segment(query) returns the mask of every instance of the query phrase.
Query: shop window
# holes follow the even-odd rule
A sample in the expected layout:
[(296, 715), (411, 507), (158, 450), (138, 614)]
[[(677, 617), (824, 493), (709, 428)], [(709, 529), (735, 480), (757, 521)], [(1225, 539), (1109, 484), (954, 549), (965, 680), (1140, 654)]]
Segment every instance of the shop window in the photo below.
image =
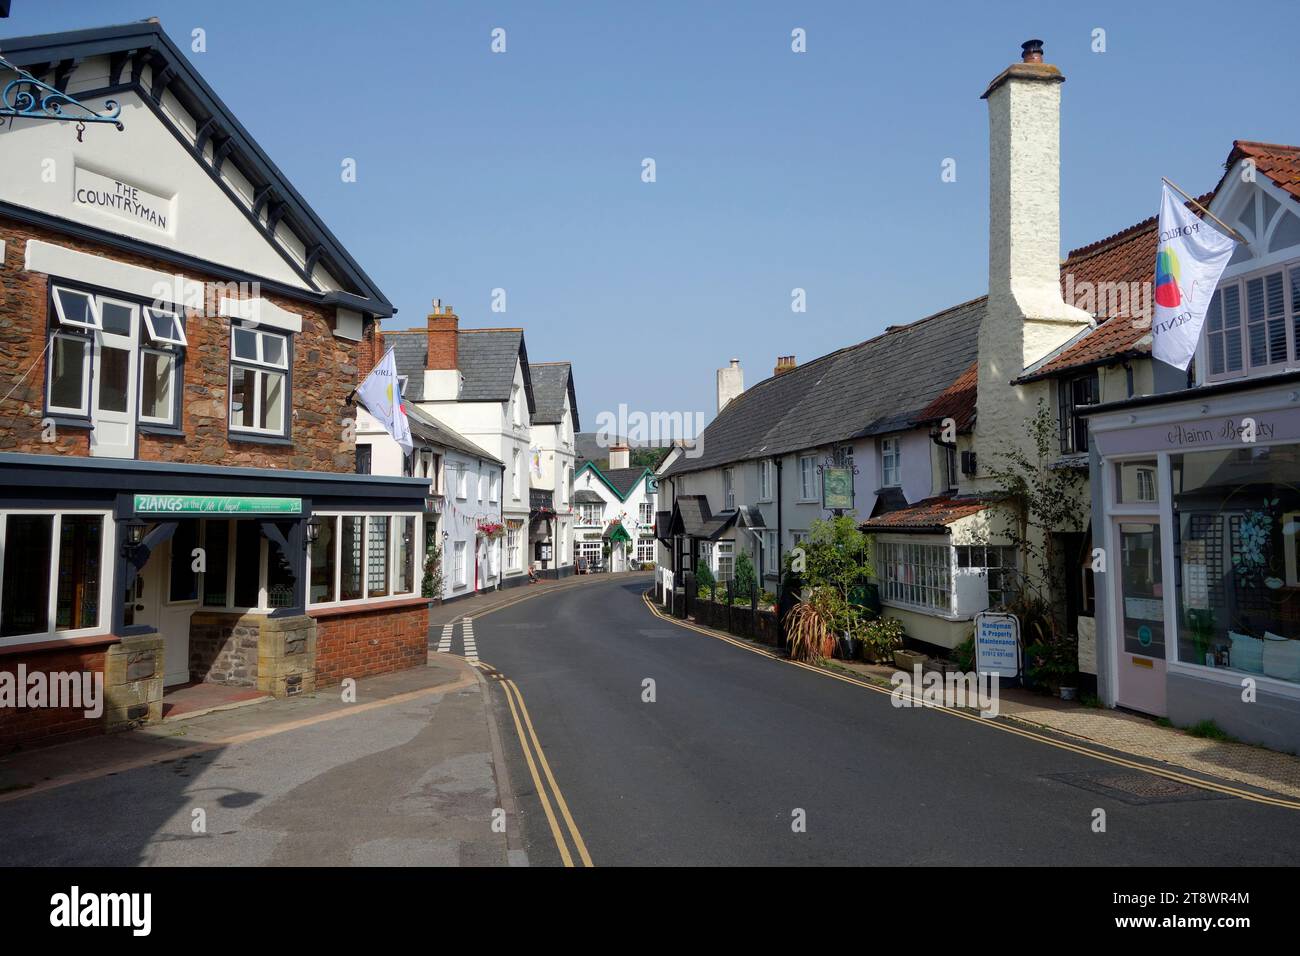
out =
[(1089, 451), (1088, 419), (1078, 414), (1078, 408), (1098, 403), (1099, 397), (1099, 384), (1098, 373), (1094, 370), (1090, 374), (1057, 381), (1058, 409), (1058, 423), (1061, 454), (1080, 454)]
[(416, 520), (414, 516), (405, 516), (397, 519), (398, 525), (396, 540), (397, 551), (396, 566), (396, 585), (398, 593), (409, 593), (415, 590), (415, 571), (417, 564)]
[(103, 626), (101, 600), (105, 547), (103, 514), (58, 514), (8, 513), (0, 523), (2, 584), (0, 588), (0, 637), (37, 636), (93, 630)]
[(233, 527), (235, 537), (234, 586), (234, 606), (238, 608), (257, 608), (262, 606), (260, 599), (260, 591), (262, 540), (260, 529), (254, 521), (236, 521)]
[(310, 602), (314, 604), (332, 602), (338, 599), (337, 574), (338, 516), (321, 516), (318, 537), (311, 545), (310, 556)]
[(236, 325), (231, 328), (230, 426), (233, 430), (278, 436), (286, 434), (288, 399), (287, 371), (289, 366), (289, 343), (286, 335)]
[(340, 601), (360, 600), (363, 595), (363, 568), (362, 561), (364, 546), (364, 518), (360, 516), (344, 516), (342, 520), (341, 547)]
[(181, 603), (197, 600), (199, 589), (199, 576), (193, 569), (194, 558), (193, 551), (198, 548), (199, 524), (197, 520), (182, 520), (178, 525), (171, 542), (168, 595), (168, 603)]
[(1171, 456), (1177, 556), (1178, 661), (1195, 666), (1223, 669), (1300, 684), (1300, 588), (1296, 577), (1297, 537), (1300, 532), (1300, 493), (1294, 478), (1300, 471), (1300, 444), (1184, 454)]
[(203, 546), (205, 550), (205, 563), (206, 569), (203, 575), (203, 606), (223, 608), (228, 605), (229, 543), (229, 521), (205, 521), (203, 529)]
[(368, 575), (368, 596), (374, 598), (388, 595), (390, 591), (389, 572), (389, 519), (385, 516), (376, 516), (368, 518), (368, 546), (367, 553)]

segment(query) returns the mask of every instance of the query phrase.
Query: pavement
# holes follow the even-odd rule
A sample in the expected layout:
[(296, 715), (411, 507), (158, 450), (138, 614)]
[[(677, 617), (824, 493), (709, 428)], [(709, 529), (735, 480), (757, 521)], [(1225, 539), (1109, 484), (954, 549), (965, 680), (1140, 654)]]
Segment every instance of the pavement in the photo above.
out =
[(509, 781), (503, 778), (500, 736), (484, 701), (486, 683), (476, 670), (455, 656), (432, 655), (428, 666), (356, 681), (355, 701), (345, 701), (339, 686), (296, 698), (266, 701), (69, 744), (13, 754), (0, 761), (0, 865), (405, 865), (525, 865)]
[[(565, 853), (576, 862), (578, 837), (595, 865), (1243, 865), (1290, 865), (1300, 838), (1300, 803), (1268, 791), (1197, 774), (1007, 719), (988, 720), (948, 709), (895, 707), (887, 689), (854, 675), (779, 660), (767, 649), (657, 615), (642, 599), (647, 577), (607, 578), (558, 598), (545, 595), (474, 620), (477, 649), (491, 675), (491, 703), (501, 726), (526, 701), (533, 748), (505, 747), (530, 862), (555, 863)], [(536, 777), (529, 770), (542, 754), (546, 765)]]

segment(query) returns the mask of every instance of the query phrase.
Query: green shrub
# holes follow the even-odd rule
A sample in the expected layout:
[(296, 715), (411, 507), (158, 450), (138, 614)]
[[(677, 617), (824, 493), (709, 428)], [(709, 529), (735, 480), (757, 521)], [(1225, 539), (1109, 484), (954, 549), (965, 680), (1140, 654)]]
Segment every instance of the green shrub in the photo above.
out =
[(743, 596), (746, 604), (750, 597), (757, 587), (757, 578), (754, 566), (747, 552), (741, 551), (736, 558), (735, 573), (733, 584), (733, 592)]
[(716, 581), (714, 576), (707, 564), (700, 563), (696, 569), (696, 579), (697, 583), (701, 589), (707, 588), (712, 589), (716, 586)]
[(972, 672), (975, 668), (975, 658), (974, 635), (972, 634), (954, 648), (952, 652), (952, 657), (958, 668), (964, 672)]
[(891, 618), (878, 618), (864, 622), (857, 635), (864, 641), (868, 655), (877, 660), (888, 660), (893, 651), (902, 646), (905, 631), (902, 622)]

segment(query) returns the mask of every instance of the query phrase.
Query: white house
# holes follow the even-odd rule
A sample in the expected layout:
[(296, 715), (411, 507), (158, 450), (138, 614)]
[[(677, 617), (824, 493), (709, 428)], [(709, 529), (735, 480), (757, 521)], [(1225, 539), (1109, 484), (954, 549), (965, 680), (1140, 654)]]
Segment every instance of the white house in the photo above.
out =
[(575, 469), (575, 434), (579, 427), (576, 396), (571, 365), (567, 362), (531, 363), (530, 370), (535, 407), (531, 420), (529, 449), (530, 513), (529, 556), (540, 577), (564, 577), (574, 572), (573, 537), (573, 500)]
[(439, 597), (446, 601), (499, 586), (501, 562), (500, 543), (480, 533), (484, 525), (501, 523), (502, 462), (415, 405), (408, 402), (407, 410), (414, 447), (410, 457), (364, 408), (357, 409), (357, 472), (364, 474), (399, 475), (429, 479), (423, 528), (423, 556), (436, 547), (441, 555), (442, 587)]
[[(459, 330), (459, 320), (452, 308), (435, 299), (426, 328), (384, 333), (393, 344), (399, 376), (404, 380), (407, 401), (451, 428), (503, 464), (499, 512), (506, 531), (500, 543), (500, 585), (505, 588), (527, 582), (529, 562), (526, 551), (530, 513), (529, 451), (531, 418), (536, 408), (523, 331), (517, 328)], [(485, 476), (479, 476), (485, 487), (464, 499), (489, 509), (493, 492)]]
[(651, 468), (629, 466), (630, 450), (624, 445), (610, 447), (609, 468), (602, 470), (589, 460), (577, 473), (574, 490), (576, 555), (588, 568), (601, 567), (616, 571), (631, 570), (656, 563), (655, 523), (657, 500), (657, 478)]

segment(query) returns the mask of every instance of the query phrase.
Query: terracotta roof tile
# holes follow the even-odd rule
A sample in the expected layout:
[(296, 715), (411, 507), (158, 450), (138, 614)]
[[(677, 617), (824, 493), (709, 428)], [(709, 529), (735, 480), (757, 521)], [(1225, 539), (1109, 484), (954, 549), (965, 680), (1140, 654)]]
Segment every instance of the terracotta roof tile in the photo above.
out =
[[(1096, 329), (1063, 348), (1057, 356), (1018, 379), (1026, 381), (1120, 359), (1151, 354), (1150, 316), (1142, 314), (1149, 292), (1155, 258), (1158, 218), (1153, 216), (1106, 238), (1072, 251), (1061, 267), (1062, 288), (1066, 301), (1095, 313), (1100, 321)], [(1237, 140), (1225, 162), (1224, 179), (1240, 159), (1252, 158), (1259, 172), (1300, 201), (1300, 147)], [(1128, 285), (1129, 295), (1098, 295), (1100, 283), (1109, 283), (1112, 289)], [(1207, 206), (1224, 183), (1222, 178), (1213, 191), (1196, 198), (1197, 202)]]
[(919, 423), (938, 421), (950, 417), (955, 420), (958, 431), (963, 433), (971, 431), (975, 421), (978, 378), (978, 361), (971, 363), (953, 382), (920, 413), (916, 420)]
[(860, 527), (865, 531), (914, 531), (938, 529), (970, 515), (978, 513), (989, 506), (988, 500), (971, 497), (939, 496), (921, 500), (908, 507), (888, 512), (863, 522)]

